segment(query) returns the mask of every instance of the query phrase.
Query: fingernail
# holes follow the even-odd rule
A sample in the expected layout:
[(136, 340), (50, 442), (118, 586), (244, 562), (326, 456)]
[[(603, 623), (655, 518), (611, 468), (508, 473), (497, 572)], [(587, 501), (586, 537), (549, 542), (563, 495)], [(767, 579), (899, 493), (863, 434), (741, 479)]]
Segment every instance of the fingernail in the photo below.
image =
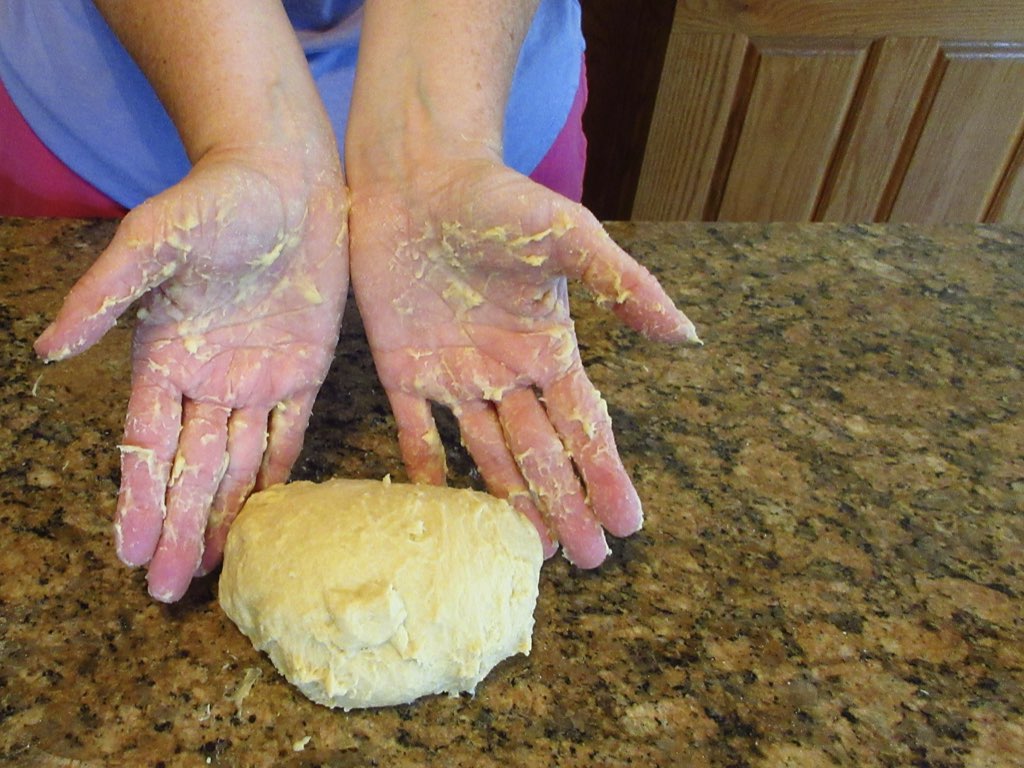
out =
[(691, 346), (703, 346), (704, 342), (699, 338), (694, 325), (684, 314), (678, 320), (675, 328), (663, 336), (664, 340), (674, 343), (680, 343)]
[(684, 342), (696, 346), (703, 346), (704, 342), (699, 337), (696, 331), (694, 324), (687, 319), (685, 330)]
[(70, 345), (66, 345), (57, 349), (47, 351), (49, 344), (49, 339), (53, 335), (48, 329), (34, 342), (34, 350), (43, 363), (59, 362), (70, 357), (74, 354), (74, 350)]
[(34, 343), (33, 347), (37, 355), (45, 361), (49, 363), (49, 356), (45, 351), (49, 346), (49, 341), (54, 332), (54, 326), (51, 324), (41, 333)]

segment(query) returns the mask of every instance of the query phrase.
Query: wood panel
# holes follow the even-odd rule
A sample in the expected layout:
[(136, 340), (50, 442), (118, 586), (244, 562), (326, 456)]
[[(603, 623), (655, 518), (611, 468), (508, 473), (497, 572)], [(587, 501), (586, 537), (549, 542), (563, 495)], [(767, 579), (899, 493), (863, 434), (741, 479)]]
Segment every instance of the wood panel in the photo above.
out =
[(931, 37), (950, 40), (1002, 41), (1024, 41), (1024, 17), (1021, 0), (778, 0), (678, 0), (674, 23), (694, 33), (744, 34), (750, 37), (768, 37), (782, 35), (805, 37), (883, 38), (888, 37)]
[(1003, 180), (1024, 126), (1024, 46), (950, 45), (945, 48), (944, 72), (888, 219), (894, 221), (934, 222), (983, 220)]
[[(634, 218), (663, 219), (704, 219), (721, 146), (725, 136), (732, 105), (738, 91), (748, 48), (748, 38), (738, 35), (693, 35), (685, 43), (670, 38), (663, 76), (664, 86), (658, 94), (641, 174), (645, 181), (638, 189), (634, 209)], [(686, 34), (677, 26), (673, 35)]]
[(808, 220), (814, 212), (823, 180), (846, 116), (866, 53), (866, 46), (838, 41), (799, 41), (783, 46), (774, 40), (770, 46), (760, 46), (760, 58), (739, 140), (732, 158), (717, 218), (724, 220)]
[(745, 0), (678, 0), (632, 215), (639, 219), (898, 221), (1024, 221), (1024, 0), (909, 0), (895, 4), (886, 0)]
[(937, 60), (939, 45), (935, 38), (888, 38), (876, 42), (871, 47), (867, 63), (842, 137), (835, 153), (835, 165), (826, 182), (814, 219), (832, 221), (874, 221), (883, 205), (893, 171), (902, 163), (900, 151)]
[(1017, 149), (1006, 176), (985, 220), (1001, 223), (1024, 224), (1024, 137), (1018, 141)]

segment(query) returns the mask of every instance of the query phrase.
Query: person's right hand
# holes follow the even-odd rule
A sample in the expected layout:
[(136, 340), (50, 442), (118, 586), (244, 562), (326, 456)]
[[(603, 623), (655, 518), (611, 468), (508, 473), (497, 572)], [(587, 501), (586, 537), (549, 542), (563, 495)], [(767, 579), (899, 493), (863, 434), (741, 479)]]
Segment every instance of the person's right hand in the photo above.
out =
[(206, 155), (181, 183), (133, 210), (123, 221), (110, 245), (72, 289), (54, 323), (37, 339), (36, 350), (45, 360), (59, 360), (81, 352), (94, 344), (135, 300), (141, 298), (133, 344), (132, 386), (121, 453), (121, 484), (115, 527), (119, 557), (130, 565), (149, 565), (149, 593), (166, 603), (181, 598), (194, 574), (208, 572), (218, 564), (228, 527), (251, 490), (285, 480), (299, 452), (313, 402), (333, 357), (347, 288), (347, 191), (336, 163), (306, 175), (286, 156), (248, 152)]

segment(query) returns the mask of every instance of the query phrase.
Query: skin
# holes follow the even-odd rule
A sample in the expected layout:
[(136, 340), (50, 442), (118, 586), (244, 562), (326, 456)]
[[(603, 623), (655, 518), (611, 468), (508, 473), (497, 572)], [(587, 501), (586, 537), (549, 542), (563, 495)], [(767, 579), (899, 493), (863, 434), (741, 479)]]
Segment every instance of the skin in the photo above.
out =
[(35, 345), (43, 359), (60, 360), (91, 347), (133, 302), (139, 302), (115, 531), (120, 558), (148, 569), (149, 593), (162, 602), (180, 599), (192, 578), (217, 566), (229, 525), (252, 490), (285, 480), (298, 454), (313, 402), (333, 356), (350, 272), (376, 366), (394, 411), (403, 458), (414, 482), (445, 482), (444, 450), (429, 412), (431, 401), (453, 409), (468, 448), (493, 494), (507, 498), (534, 522), (549, 556), (559, 547), (580, 567), (596, 567), (608, 553), (604, 531), (624, 537), (642, 525), (641, 504), (618, 456), (606, 407), (583, 370), (567, 302), (567, 279), (578, 279), (630, 326), (659, 341), (698, 341), (693, 327), (648, 273), (614, 244), (589, 212), (502, 165), (501, 128), (512, 71), (536, 3), (492, 0), (368, 0), (343, 170), (331, 130), (297, 41), (278, 0), (191, 0), (186, 5), (168, 0), (97, 0), (97, 5), (152, 83), (178, 128), (194, 166), (187, 179), (129, 213), (105, 252), (73, 288), (56, 319)]
[(403, 3), (398, 0), (369, 2), (345, 152), (351, 190), (351, 265), (353, 284), (379, 375), (395, 413), (402, 456), (415, 482), (444, 483), (444, 451), (430, 412), (430, 401), (449, 407), (458, 418), (463, 440), (493, 494), (507, 498), (534, 522), (550, 556), (560, 541), (569, 560), (583, 568), (596, 567), (609, 553), (603, 530), (623, 537), (642, 525), (641, 503), (620, 461), (605, 405), (583, 370), (568, 308), (566, 279), (579, 279), (631, 326), (661, 341), (698, 341), (692, 324), (675, 307), (651, 275), (615, 245), (588, 211), (505, 167), (501, 160), (502, 120), (516, 57), (536, 4), (480, 1)]
[(299, 451), (312, 404), (333, 356), (347, 287), (347, 193), (335, 142), (296, 39), (279, 2), (256, 0), (242, 4), (191, 0), (187, 14), (176, 3), (104, 0), (97, 5), (153, 83), (178, 128), (195, 167), (182, 182), (130, 212), (111, 243), (71, 291), (54, 323), (37, 339), (36, 350), (46, 360), (60, 360), (91, 347), (135, 300), (140, 300), (132, 351), (132, 387), (121, 450), (121, 484), (115, 526), (118, 555), (129, 565), (148, 565), (149, 592), (159, 601), (179, 600), (195, 574), (211, 570), (219, 561), (227, 529), (250, 490), (285, 480)]
[[(444, 483), (444, 453), (428, 403), (447, 405), (458, 418), (463, 439), (493, 494), (507, 498), (536, 524), (549, 556), (561, 540), (566, 556), (579, 567), (596, 567), (609, 553), (602, 528), (619, 537), (634, 533), (643, 523), (640, 501), (618, 456), (606, 405), (583, 371), (568, 304), (566, 277), (577, 278), (639, 329), (664, 341), (682, 341), (692, 336), (692, 326), (676, 312), (653, 278), (615, 246), (588, 212), (491, 160), (437, 170), (443, 194), (392, 191), (392, 197), (355, 198), (352, 216), (352, 278), (376, 365), (398, 423), (400, 446), (411, 477), (417, 482)], [(432, 221), (440, 224), (405, 228), (393, 222)], [(396, 214), (423, 206), (412, 218)]]

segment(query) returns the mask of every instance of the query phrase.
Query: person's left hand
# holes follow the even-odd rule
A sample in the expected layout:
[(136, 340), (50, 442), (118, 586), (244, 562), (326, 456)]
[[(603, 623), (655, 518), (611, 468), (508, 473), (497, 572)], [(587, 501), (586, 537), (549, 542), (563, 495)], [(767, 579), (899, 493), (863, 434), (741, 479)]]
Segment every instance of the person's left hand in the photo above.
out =
[(642, 525), (641, 504), (617, 452), (605, 403), (584, 373), (569, 312), (566, 277), (579, 279), (623, 320), (654, 340), (698, 341), (692, 323), (675, 307), (654, 278), (616, 245), (588, 211), (490, 159), (447, 160), (437, 168), (419, 167), (407, 178), (353, 185), (350, 216), (352, 281), (377, 368), (396, 417), (401, 451), (412, 481), (445, 483), (445, 453), (430, 411), (430, 401), (449, 407), (458, 419), (462, 439), (492, 493), (508, 500), (535, 523), (549, 557), (560, 541), (569, 560), (584, 569), (599, 565), (609, 552), (602, 528), (619, 537), (631, 534)]
[(167, 603), (181, 598), (193, 577), (217, 566), (229, 525), (252, 489), (284, 481), (300, 450), (313, 402), (333, 358), (347, 287), (347, 192), (339, 169), (328, 166), (303, 174), (288, 155), (247, 151), (204, 157), (182, 182), (127, 214), (112, 242), (70, 292), (56, 320), (36, 342), (36, 351), (47, 360), (58, 360), (82, 351), (97, 341), (134, 300), (141, 298), (133, 342), (132, 388), (121, 451), (121, 484), (115, 528), (119, 557), (130, 565), (148, 565), (149, 593)]

